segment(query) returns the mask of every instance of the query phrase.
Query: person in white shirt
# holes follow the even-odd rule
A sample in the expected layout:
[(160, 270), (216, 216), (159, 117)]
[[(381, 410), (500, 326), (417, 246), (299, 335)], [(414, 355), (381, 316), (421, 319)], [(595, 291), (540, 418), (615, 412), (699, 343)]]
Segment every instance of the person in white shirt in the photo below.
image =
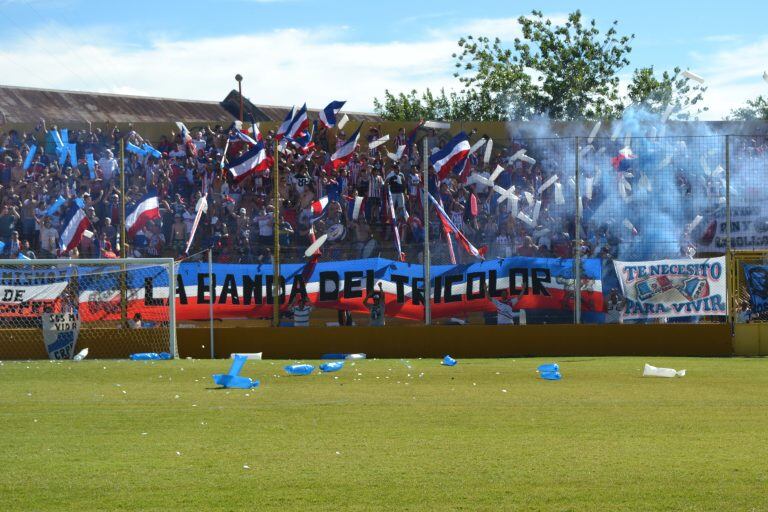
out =
[(519, 297), (510, 297), (509, 290), (503, 290), (502, 295), (500, 298), (491, 297), (488, 291), (486, 291), (486, 298), (496, 307), (497, 313), (497, 325), (509, 325), (514, 324), (514, 318), (519, 318), (519, 322), (521, 325), (525, 323), (524, 316), (524, 310), (520, 310), (520, 312), (515, 312), (514, 308), (519, 301)]
[(119, 174), (119, 165), (117, 161), (113, 156), (112, 150), (107, 150), (105, 156), (99, 159), (99, 166), (102, 172), (103, 180), (108, 183), (111, 179)]

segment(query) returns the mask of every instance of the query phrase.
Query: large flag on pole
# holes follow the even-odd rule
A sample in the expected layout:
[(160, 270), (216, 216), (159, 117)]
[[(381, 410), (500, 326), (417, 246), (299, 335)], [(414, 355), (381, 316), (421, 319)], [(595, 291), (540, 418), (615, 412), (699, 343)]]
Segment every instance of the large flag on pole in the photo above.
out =
[(236, 182), (240, 182), (253, 172), (262, 172), (270, 168), (273, 162), (272, 158), (267, 155), (265, 146), (263, 141), (258, 141), (256, 145), (235, 159), (229, 160), (226, 166)]
[(445, 146), (430, 156), (429, 161), (437, 173), (440, 180), (444, 179), (453, 168), (458, 164), (458, 169), (463, 170), (465, 159), (469, 153), (471, 148), (468, 136), (462, 131), (451, 139)]
[(133, 236), (146, 225), (147, 222), (154, 219), (160, 218), (159, 206), (159, 202), (156, 189), (150, 188), (147, 192), (126, 214), (125, 224), (128, 235)]
[(187, 245), (185, 249), (185, 254), (189, 255), (188, 254), (194, 239), (194, 237), (203, 213), (207, 213), (208, 206), (207, 201), (207, 194), (204, 194), (198, 201), (196, 205), (196, 215), (190, 232), (189, 239)]
[(319, 114), (319, 120), (322, 125), (329, 129), (335, 127), (337, 123), (336, 116), (344, 105), (346, 101), (331, 101)]
[(331, 157), (331, 161), (330, 163), (334, 170), (345, 164), (350, 159), (356, 148), (360, 133), (361, 128), (363, 123), (361, 123), (357, 130), (352, 135), (342, 146), (338, 147)]
[(294, 140), (301, 137), (308, 128), (309, 126), (309, 122), (307, 114), (306, 102), (295, 115), (291, 122), (289, 127), (285, 134), (285, 137)]
[(60, 245), (61, 251), (66, 252), (75, 248), (80, 242), (84, 233), (91, 224), (87, 217), (84, 210), (74, 202), (67, 212), (63, 220), (59, 231)]
[(276, 135), (276, 140), (280, 141), (287, 132), (290, 127), (296, 112), (296, 108), (297, 107), (293, 106), (286, 116), (281, 124), (278, 129)]
[(389, 205), (389, 212), (392, 225), (394, 233), (394, 241), (398, 259), (399, 261), (404, 262), (405, 260), (405, 255), (402, 250), (401, 242), (400, 237), (394, 205), (391, 194), (389, 188), (387, 188), (388, 201)]
[(445, 230), (456, 236), (457, 241), (460, 243), (469, 254), (480, 259), (484, 259), (484, 255), (487, 251), (487, 247), (483, 246), (478, 249), (474, 247), (474, 246), (466, 237), (455, 225), (435, 198), (429, 193), (429, 197), (437, 212), (441, 222)]

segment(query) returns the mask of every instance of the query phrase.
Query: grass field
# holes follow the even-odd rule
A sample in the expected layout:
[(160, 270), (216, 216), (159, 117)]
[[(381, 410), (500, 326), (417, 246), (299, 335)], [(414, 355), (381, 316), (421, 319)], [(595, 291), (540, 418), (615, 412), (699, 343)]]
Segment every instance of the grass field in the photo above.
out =
[[(631, 510), (768, 510), (768, 359), (566, 358), (559, 360), (564, 378), (557, 383), (538, 380), (534, 371), (541, 359), (461, 360), (455, 368), (441, 367), (436, 360), (365, 360), (332, 374), (287, 378), (279, 361), (248, 361), (242, 375), (261, 378), (262, 387), (251, 390), (214, 390), (209, 374), (227, 369), (228, 361), (181, 360), (166, 362), (86, 361), (81, 363), (3, 362), (0, 371), (0, 510), (11, 510)], [(689, 371), (682, 379), (644, 379), (639, 376), (645, 361)]]

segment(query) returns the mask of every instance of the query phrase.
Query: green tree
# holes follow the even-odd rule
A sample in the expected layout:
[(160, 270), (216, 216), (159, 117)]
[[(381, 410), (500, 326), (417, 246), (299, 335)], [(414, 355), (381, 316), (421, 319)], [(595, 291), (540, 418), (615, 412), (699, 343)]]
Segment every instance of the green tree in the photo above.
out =
[(683, 77), (679, 68), (656, 76), (652, 67), (635, 69), (627, 96), (622, 97), (620, 91), (620, 72), (629, 65), (630, 44), (635, 35), (619, 35), (616, 20), (602, 33), (594, 19), (585, 20), (579, 10), (569, 14), (565, 23), (558, 24), (544, 17), (543, 12), (534, 10), (530, 15), (517, 18), (523, 34), (509, 45), (496, 38), (468, 36), (458, 41), (459, 52), (453, 54), (455, 61), (455, 76), (461, 85), (457, 93), (434, 95), (429, 89), (420, 95), (415, 90), (407, 94), (386, 92), (383, 100), (373, 99), (377, 113), (390, 120), (411, 120), (421, 118), (452, 120), (524, 120), (543, 115), (554, 120), (592, 119), (619, 116), (627, 103), (642, 104), (652, 111), (662, 113), (671, 102), (678, 118), (689, 116), (685, 111), (700, 102), (706, 89)]
[(687, 110), (703, 101), (703, 94), (707, 88), (690, 80), (682, 75), (682, 71), (679, 67), (675, 67), (672, 72), (664, 71), (659, 78), (654, 74), (654, 67), (637, 68), (633, 74), (632, 81), (628, 84), (627, 99), (633, 104), (641, 106), (647, 111), (662, 114), (671, 104), (674, 117), (681, 119), (687, 119), (709, 109), (703, 106), (692, 112)]
[(729, 119), (746, 121), (753, 120), (768, 120), (768, 99), (761, 95), (753, 100), (747, 100), (746, 105), (733, 110), (728, 117)]

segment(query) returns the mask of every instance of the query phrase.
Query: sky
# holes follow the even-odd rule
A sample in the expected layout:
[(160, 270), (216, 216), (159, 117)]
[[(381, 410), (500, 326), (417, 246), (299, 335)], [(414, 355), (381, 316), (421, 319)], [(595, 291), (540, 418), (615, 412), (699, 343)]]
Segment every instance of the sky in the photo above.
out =
[(556, 22), (577, 8), (604, 28), (617, 19), (620, 34), (635, 34), (630, 66), (621, 72), (625, 84), (635, 67), (653, 66), (658, 72), (679, 66), (706, 78), (705, 104), (711, 109), (701, 119), (723, 119), (731, 110), (760, 94), (768, 95), (768, 84), (761, 76), (768, 67), (768, 2), (733, 0), (727, 2), (658, 0), (566, 2), (562, 1), (422, 0), (418, 1), (250, 0), (167, 1), (0, 0), (0, 84), (6, 85), (219, 101), (236, 85), (234, 74), (243, 74), (243, 94), (257, 104), (278, 105), (307, 104), (320, 109), (332, 100), (347, 100), (346, 110), (373, 112), (373, 98), (382, 96), (386, 88), (393, 92), (432, 89), (456, 90), (459, 84), (452, 74), (457, 39), (468, 34), (485, 35), (511, 42), (520, 31), (516, 19), (536, 8)]

